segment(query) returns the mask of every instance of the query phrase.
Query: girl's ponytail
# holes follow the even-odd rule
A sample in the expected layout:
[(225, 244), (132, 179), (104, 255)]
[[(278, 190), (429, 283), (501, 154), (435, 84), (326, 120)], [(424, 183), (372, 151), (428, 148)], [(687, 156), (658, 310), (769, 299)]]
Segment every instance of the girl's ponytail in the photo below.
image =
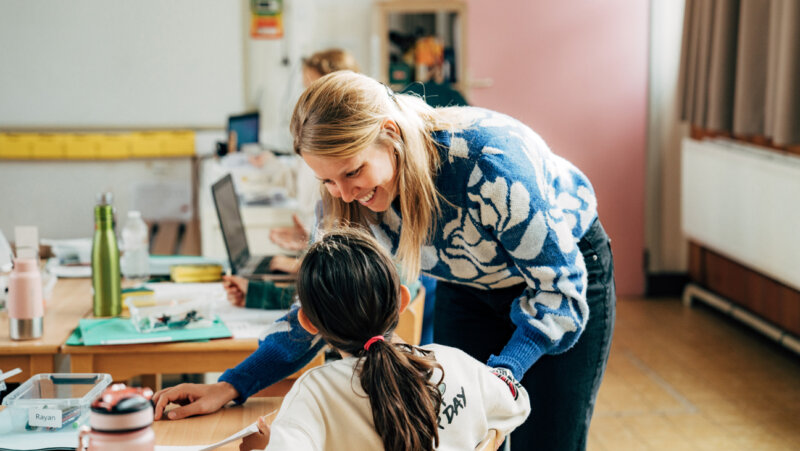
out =
[[(389, 451), (420, 450), (432, 450), (439, 445), (438, 428), (438, 415), (442, 400), (441, 392), (437, 389), (442, 377), (441, 366), (430, 356), (430, 352), (405, 344), (394, 344), (387, 342), (379, 341), (374, 343), (365, 351), (360, 374), (361, 385), (369, 398), (375, 427), (384, 444), (384, 448)], [(433, 382), (433, 374), (436, 368), (440, 369), (440, 377)]]
[(370, 234), (352, 227), (329, 232), (310, 248), (302, 262), (297, 281), (297, 292), (304, 314), (329, 344), (338, 349), (359, 358), (355, 371), (361, 380), (361, 386), (369, 398), (375, 427), (387, 450), (430, 450), (438, 445), (438, 416), (442, 398), (438, 387), (445, 374), (431, 352), (410, 345), (393, 343), (388, 340), (398, 323), (402, 289), (395, 265)]

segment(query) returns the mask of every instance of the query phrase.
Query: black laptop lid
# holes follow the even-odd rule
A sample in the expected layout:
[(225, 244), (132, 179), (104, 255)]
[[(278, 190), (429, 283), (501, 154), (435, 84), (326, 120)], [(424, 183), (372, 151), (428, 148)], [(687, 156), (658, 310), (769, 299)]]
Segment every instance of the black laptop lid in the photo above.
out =
[(246, 264), (250, 257), (249, 249), (243, 222), (241, 216), (238, 200), (231, 175), (229, 174), (212, 185), (212, 193), (223, 237), (233, 273)]

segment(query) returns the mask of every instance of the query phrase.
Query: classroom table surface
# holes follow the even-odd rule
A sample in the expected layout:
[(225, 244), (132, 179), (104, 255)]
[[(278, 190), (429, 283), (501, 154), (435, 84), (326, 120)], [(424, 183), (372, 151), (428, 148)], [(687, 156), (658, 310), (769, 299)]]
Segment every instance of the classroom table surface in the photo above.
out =
[[(139, 375), (147, 376), (142, 383), (156, 390), (160, 388), (160, 374), (171, 374), (217, 372), (236, 366), (258, 348), (257, 338), (225, 338), (206, 341), (97, 346), (77, 346), (65, 345), (65, 336), (60, 343), (60, 353), (69, 355), (69, 371), (73, 373), (109, 373), (115, 381), (123, 381)], [(82, 315), (63, 320), (71, 322), (67, 327), (70, 331), (76, 327), (80, 318), (91, 316), (91, 298)], [(71, 287), (75, 282), (91, 294), (91, 281), (86, 278), (79, 281), (59, 280), (55, 287), (60, 287), (62, 283), (69, 282)], [(72, 299), (66, 299), (67, 303), (83, 303), (73, 295)]]
[[(283, 398), (279, 397), (265, 397), (263, 398), (251, 398), (241, 405), (235, 405), (231, 404), (217, 412), (207, 415), (193, 417), (180, 420), (163, 420), (154, 422), (153, 426), (156, 436), (156, 445), (206, 445), (215, 443), (237, 432), (257, 420), (259, 416), (265, 415), (278, 409)], [(241, 439), (222, 446), (218, 450), (238, 450)], [(267, 420), (268, 425), (276, 417), (273, 413)]]
[(43, 334), (41, 338), (32, 340), (16, 341), (10, 339), (8, 315), (7, 311), (0, 312), (0, 369), (7, 371), (17, 367), (23, 369), (22, 373), (11, 378), (8, 382), (23, 382), (36, 373), (54, 372), (54, 358), (81, 318), (88, 314), (92, 307), (92, 299), (91, 284), (85, 279), (61, 279), (56, 284), (51, 296), (47, 299), (43, 324)]

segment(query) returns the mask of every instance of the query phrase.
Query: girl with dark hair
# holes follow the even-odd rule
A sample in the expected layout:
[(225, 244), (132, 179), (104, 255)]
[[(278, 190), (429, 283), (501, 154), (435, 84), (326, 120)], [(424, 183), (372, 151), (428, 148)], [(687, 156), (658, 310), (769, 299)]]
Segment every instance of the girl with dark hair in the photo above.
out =
[(531, 410), (527, 392), (515, 382), (456, 349), (438, 345), (416, 347), (403, 343), (393, 334), (400, 313), (410, 301), (409, 290), (401, 284), (393, 262), (369, 234), (350, 228), (329, 233), (311, 247), (301, 264), (297, 286), (301, 306), (297, 316), (301, 326), (339, 350), (344, 358), (309, 371), (299, 378), (285, 398), (278, 414), (268, 431), (269, 441), (267, 450), (307, 449), (334, 450), (377, 449), (396, 450), (473, 449), (492, 428), (504, 436), (524, 421)]

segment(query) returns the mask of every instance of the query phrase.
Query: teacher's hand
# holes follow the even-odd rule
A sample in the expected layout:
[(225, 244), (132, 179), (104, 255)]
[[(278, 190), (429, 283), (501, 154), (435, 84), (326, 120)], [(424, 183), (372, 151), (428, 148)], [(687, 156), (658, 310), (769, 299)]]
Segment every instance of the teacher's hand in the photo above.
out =
[(185, 383), (159, 391), (152, 397), (155, 405), (154, 416), (155, 420), (160, 420), (168, 403), (175, 403), (182, 406), (166, 413), (166, 417), (172, 420), (182, 419), (190, 416), (207, 414), (215, 412), (234, 399), (239, 395), (238, 391), (230, 384), (226, 382), (219, 382), (215, 384), (195, 384)]

